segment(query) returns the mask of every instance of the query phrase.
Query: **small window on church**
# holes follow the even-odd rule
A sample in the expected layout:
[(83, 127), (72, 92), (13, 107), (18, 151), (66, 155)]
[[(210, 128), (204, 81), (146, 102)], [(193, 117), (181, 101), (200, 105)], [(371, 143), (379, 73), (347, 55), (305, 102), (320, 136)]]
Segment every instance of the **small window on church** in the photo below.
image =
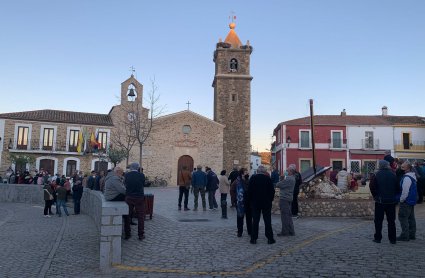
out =
[(191, 132), (191, 127), (188, 125), (184, 125), (186, 126), (183, 126), (182, 130), (184, 134), (187, 134)]
[(230, 72), (238, 72), (238, 63), (236, 59), (234, 58), (232, 58), (230, 62)]
[(237, 95), (236, 94), (232, 94), (231, 98), (232, 96), (232, 102), (236, 102), (237, 100)]

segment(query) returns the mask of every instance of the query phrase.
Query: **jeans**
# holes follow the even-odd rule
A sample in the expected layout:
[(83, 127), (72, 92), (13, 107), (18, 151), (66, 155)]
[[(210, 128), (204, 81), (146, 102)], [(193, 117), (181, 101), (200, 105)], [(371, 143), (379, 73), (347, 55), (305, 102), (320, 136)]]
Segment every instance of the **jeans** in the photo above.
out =
[(45, 200), (44, 215), (49, 215), (49, 211), (51, 214), (51, 208), (53, 201), (54, 200)]
[(203, 186), (195, 186), (193, 187), (194, 197), (194, 208), (197, 208), (198, 206), (198, 197), (199, 193), (200, 193), (202, 200), (203, 209), (204, 208), (206, 208), (205, 191), (205, 187)]
[(425, 180), (423, 179), (419, 179), (417, 182), (417, 186), (418, 198), (417, 202), (420, 203), (424, 202), (423, 201), (425, 186)]
[(70, 215), (69, 214), (67, 210), (66, 204), (66, 200), (57, 200), (57, 210), (60, 217), (61, 215), (61, 204), (64, 210), (64, 212), (66, 215)]
[(416, 222), (414, 212), (414, 206), (412, 206), (404, 202), (400, 204), (399, 209), (399, 213), (398, 215), (402, 230), (400, 237), (405, 239), (414, 238), (416, 234)]
[(81, 199), (75, 199), (77, 198), (73, 199), (74, 205), (74, 212), (75, 214), (79, 214), (80, 212), (80, 203)]
[(271, 222), (271, 208), (267, 209), (252, 208), (252, 212), (253, 222), (252, 227), (251, 240), (257, 240), (258, 238), (259, 223), (261, 214), (262, 212), (265, 226), (265, 235), (269, 240), (273, 239), (273, 232)]
[(221, 193), (221, 203), (222, 213), (222, 217), (227, 218), (227, 194), (225, 193)]
[(131, 196), (126, 196), (125, 201), (128, 204), (129, 208), (129, 214), (125, 219), (125, 235), (127, 236), (131, 236), (131, 228), (130, 224), (132, 217), (132, 215), (135, 208), (136, 212), (138, 220), (138, 234), (139, 238), (143, 237), (144, 233), (144, 228), (145, 210), (144, 212), (145, 206), (144, 197), (140, 198), (130, 197)]
[(280, 199), (279, 202), (281, 217), (282, 227), (281, 234), (294, 234), (294, 225), (293, 225), (291, 209), (292, 202), (290, 201)]
[(396, 213), (396, 204), (384, 204), (376, 202), (375, 203), (375, 217), (374, 221), (375, 225), (375, 232), (374, 239), (380, 241), (382, 238), (382, 226), (384, 218), (384, 214), (386, 215), (388, 228), (388, 237), (391, 242), (397, 241), (396, 240), (396, 227), (395, 223)]
[(179, 191), (178, 206), (181, 207), (182, 200), (184, 194), (184, 208), (187, 208), (188, 206), (188, 202), (189, 190), (184, 186), (179, 186)]
[(293, 198), (291, 206), (291, 212), (293, 216), (297, 216), (299, 211), (298, 201), (298, 197), (299, 191), (297, 192), (294, 191)]
[(209, 207), (210, 209), (217, 208), (218, 208), (218, 205), (216, 200), (215, 195), (216, 190), (212, 190), (214, 191), (208, 191), (208, 195)]

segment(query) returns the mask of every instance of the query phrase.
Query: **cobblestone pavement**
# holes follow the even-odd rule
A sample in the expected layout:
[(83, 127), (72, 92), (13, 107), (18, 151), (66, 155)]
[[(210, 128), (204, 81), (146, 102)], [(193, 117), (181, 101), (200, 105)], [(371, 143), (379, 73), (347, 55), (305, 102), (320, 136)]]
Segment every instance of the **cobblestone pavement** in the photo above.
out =
[[(296, 237), (280, 238), (276, 236), (276, 244), (268, 245), (261, 227), (257, 245), (251, 245), (247, 233), (241, 238), (236, 238), (236, 211), (229, 209), (229, 219), (221, 220), (221, 211), (177, 211), (177, 196), (178, 192), (176, 188), (147, 188), (145, 193), (153, 193), (155, 197), (154, 218), (145, 222), (146, 239), (140, 243), (135, 235), (128, 241), (122, 240), (122, 264), (102, 272), (98, 270), (98, 254), (99, 250), (98, 233), (94, 224), (90, 217), (85, 215), (46, 219), (42, 217), (42, 208), (33, 205), (0, 203), (0, 277), (401, 277), (423, 277), (425, 247), (424, 240), (425, 220), (425, 205), (417, 205), (417, 241), (400, 242), (392, 246), (385, 237), (387, 231), (384, 227), (384, 238), (381, 244), (373, 243), (374, 224), (370, 219), (351, 218), (302, 218), (294, 219)], [(279, 232), (280, 217), (274, 215), (272, 219), (275, 234)], [(202, 219), (204, 222), (179, 222), (197, 219)], [(193, 194), (188, 206), (193, 209)], [(401, 230), (397, 219), (397, 230)]]

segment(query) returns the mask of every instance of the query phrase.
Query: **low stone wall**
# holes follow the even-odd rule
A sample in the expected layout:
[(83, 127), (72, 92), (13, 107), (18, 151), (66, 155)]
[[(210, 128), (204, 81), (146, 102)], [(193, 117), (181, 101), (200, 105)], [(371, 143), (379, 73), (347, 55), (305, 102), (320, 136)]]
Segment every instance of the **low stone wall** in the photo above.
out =
[[(316, 217), (361, 217), (374, 216), (374, 200), (370, 199), (366, 200), (360, 199), (298, 199), (299, 207), (299, 216)], [(279, 197), (275, 197), (273, 204), (272, 211), (273, 214), (280, 214), (279, 205)]]
[(43, 185), (23, 184), (10, 184), (0, 183), (0, 202), (26, 203), (40, 204), (44, 204), (44, 198)]
[(121, 246), (122, 224), (122, 215), (128, 215), (129, 210), (128, 205), (124, 202), (107, 202), (101, 192), (92, 190), (85, 188), (81, 202), (81, 210), (92, 217), (100, 233), (100, 269), (104, 269), (112, 266), (112, 265), (121, 263)]

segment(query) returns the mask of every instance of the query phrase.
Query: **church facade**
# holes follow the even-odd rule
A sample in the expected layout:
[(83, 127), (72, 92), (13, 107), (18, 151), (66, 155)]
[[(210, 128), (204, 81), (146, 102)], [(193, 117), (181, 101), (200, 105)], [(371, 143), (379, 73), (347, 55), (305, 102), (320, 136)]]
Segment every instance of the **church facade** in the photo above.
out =
[[(132, 76), (121, 84), (121, 103), (113, 107), (108, 114), (92, 114), (75, 112), (57, 111), (65, 120), (55, 119), (51, 110), (39, 110), (41, 114), (50, 116), (47, 120), (41, 117), (31, 117), (32, 113), (20, 112), (16, 113), (0, 114), (0, 134), (4, 140), (0, 141), (1, 146), (0, 175), (4, 176), (7, 168), (12, 165), (5, 159), (10, 151), (10, 140), (18, 142), (20, 133), (15, 128), (8, 128), (6, 123), (14, 117), (35, 126), (48, 126), (47, 137), (37, 129), (26, 129), (29, 135), (25, 135), (29, 145), (24, 151), (47, 165), (48, 159), (55, 161), (52, 171), (68, 175), (73, 170), (89, 171), (110, 168), (111, 164), (106, 155), (97, 157), (90, 148), (89, 141), (85, 143), (81, 154), (75, 152), (75, 135), (77, 131), (84, 132), (84, 126), (104, 132), (103, 149), (107, 149), (110, 144), (118, 148), (137, 137), (130, 129), (134, 128), (145, 135), (149, 132), (149, 136), (138, 136), (146, 138), (140, 149), (139, 141), (133, 142), (130, 152), (129, 162), (139, 161), (141, 153), (143, 171), (151, 181), (157, 178), (165, 180), (169, 185), (178, 185), (178, 177), (183, 165), (187, 165), (190, 171), (198, 165), (212, 168), (217, 174), (224, 169), (229, 172), (233, 165), (250, 169), (250, 85), (252, 78), (250, 74), (250, 56), (252, 48), (249, 44), (243, 45), (234, 31), (235, 25), (230, 23), (230, 32), (224, 42), (218, 42), (214, 53), (215, 73), (212, 85), (214, 89), (214, 120), (210, 119), (189, 110), (152, 118), (152, 107), (146, 107), (150, 104), (143, 103), (143, 86)], [(36, 151), (30, 146), (31, 136), (40, 137)], [(39, 170), (40, 163), (26, 166), (30, 171)], [(71, 130), (76, 127), (74, 133), (64, 132), (60, 134), (60, 130)], [(70, 160), (78, 162), (72, 167), (67, 165)], [(124, 160), (118, 166), (125, 167), (128, 160)], [(73, 122), (69, 115), (79, 120)], [(42, 144), (47, 140), (47, 147)], [(48, 152), (48, 158), (43, 152)], [(20, 117), (25, 113), (25, 118)]]

